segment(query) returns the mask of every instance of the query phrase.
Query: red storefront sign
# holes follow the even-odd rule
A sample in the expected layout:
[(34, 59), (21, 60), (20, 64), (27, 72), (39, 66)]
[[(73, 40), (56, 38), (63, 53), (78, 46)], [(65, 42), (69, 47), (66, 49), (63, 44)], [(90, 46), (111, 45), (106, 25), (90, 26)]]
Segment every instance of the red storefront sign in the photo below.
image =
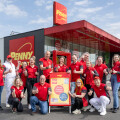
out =
[(27, 37), (21, 38), (10, 40), (9, 43), (9, 52), (11, 55), (13, 59), (12, 58), (12, 62), (16, 65), (17, 65), (17, 61), (21, 61), (21, 62), (25, 61), (29, 63), (29, 61), (30, 57), (34, 55), (34, 36), (31, 36)]
[(53, 9), (53, 20), (54, 24), (53, 22), (54, 25), (60, 25), (68, 23), (67, 22), (67, 8), (63, 5), (57, 2), (54, 2)]

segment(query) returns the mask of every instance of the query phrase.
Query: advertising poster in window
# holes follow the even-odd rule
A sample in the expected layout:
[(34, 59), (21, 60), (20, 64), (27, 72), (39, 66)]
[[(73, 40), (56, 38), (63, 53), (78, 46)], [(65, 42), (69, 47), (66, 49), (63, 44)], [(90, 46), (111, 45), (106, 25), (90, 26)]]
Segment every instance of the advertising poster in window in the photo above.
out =
[(71, 103), (70, 99), (70, 95), (69, 97), (68, 91), (70, 91), (70, 83), (71, 75), (67, 73), (63, 72), (58, 72), (60, 73), (54, 73), (50, 74), (50, 83), (52, 91), (52, 93), (49, 98), (49, 106), (70, 106), (70, 101)]

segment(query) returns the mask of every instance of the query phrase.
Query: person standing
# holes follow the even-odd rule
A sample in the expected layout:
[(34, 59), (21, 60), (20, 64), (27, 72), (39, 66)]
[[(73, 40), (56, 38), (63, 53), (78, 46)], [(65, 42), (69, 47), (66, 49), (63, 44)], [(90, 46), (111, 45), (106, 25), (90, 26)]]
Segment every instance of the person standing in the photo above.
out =
[(4, 78), (5, 77), (4, 74), (4, 68), (1, 63), (1, 59), (0, 61), (0, 110), (4, 110), (3, 109), (1, 105), (1, 96), (4, 85), (3, 77)]
[[(70, 66), (68, 71), (67, 72), (67, 73), (71, 73), (71, 94), (73, 94), (75, 89), (75, 84), (76, 80), (80, 78), (80, 74), (83, 74), (83, 65), (79, 62), (77, 60), (77, 56), (76, 55), (72, 55), (72, 60), (73, 62)], [(75, 100), (72, 96), (71, 98), (71, 106), (73, 106), (75, 101)]]
[(93, 112), (94, 112), (96, 108), (97, 111), (98, 109), (98, 113), (99, 111), (101, 116), (106, 115), (107, 111), (106, 113), (106, 107), (109, 103), (110, 105), (110, 96), (108, 92), (110, 89), (111, 91), (111, 87), (110, 87), (105, 84), (101, 83), (101, 81), (99, 77), (95, 77), (94, 79), (94, 83), (96, 84), (92, 85), (92, 86), (88, 94), (88, 95), (92, 95), (93, 91), (95, 92), (97, 97), (95, 98), (90, 99), (89, 103), (90, 101), (90, 104), (94, 107), (90, 107), (92, 108), (88, 111)]
[(103, 57), (102, 56), (98, 56), (97, 61), (97, 63), (94, 68), (95, 68), (99, 75), (99, 77), (101, 81), (101, 83), (107, 84), (106, 83), (106, 77), (105, 77), (103, 78), (104, 73), (106, 75), (104, 76), (108, 75), (108, 67), (104, 64), (103, 63)]
[(43, 72), (41, 74), (45, 75), (46, 79), (46, 82), (49, 83), (50, 81), (49, 82), (50, 76), (50, 74), (53, 70), (53, 63), (51, 59), (50, 61), (50, 53), (48, 50), (45, 54), (45, 57), (39, 59), (40, 71), (41, 72)]
[(28, 104), (28, 108), (31, 109), (30, 100), (31, 95), (32, 97), (32, 89), (35, 83), (37, 83), (37, 76), (39, 75), (38, 70), (38, 68), (35, 64), (35, 56), (32, 56), (30, 59), (30, 64), (27, 66), (25, 71), (24, 72), (25, 76), (27, 76), (26, 86), (27, 88), (27, 96)]
[(117, 54), (116, 53), (113, 57), (113, 66), (111, 71), (110, 69), (111, 77), (111, 83), (113, 94), (113, 108), (111, 108), (112, 112), (115, 113), (118, 111), (119, 107), (119, 101), (118, 94), (118, 90), (120, 86), (120, 63), (119, 59), (120, 61), (120, 56)]
[(67, 72), (68, 68), (65, 64), (65, 58), (66, 57), (62, 56), (61, 55), (59, 64), (56, 64), (54, 68), (54, 71), (57, 72)]
[(47, 114), (48, 112), (48, 103), (47, 99), (48, 97), (47, 96), (52, 94), (52, 91), (50, 86), (49, 83), (44, 82), (46, 81), (46, 77), (43, 75), (41, 75), (38, 83), (35, 83), (33, 88), (32, 93), (36, 96), (32, 96), (30, 100), (31, 106), (31, 111), (32, 109), (31, 115), (35, 115), (33, 114), (36, 113), (36, 105), (39, 105), (40, 109), (42, 114)]
[(11, 55), (8, 55), (4, 64), (3, 65), (5, 69), (4, 75), (5, 74), (6, 75), (5, 79), (6, 93), (6, 107), (10, 107), (10, 105), (8, 103), (8, 99), (10, 95), (11, 92), (10, 89), (13, 84), (14, 78), (15, 80), (16, 73), (15, 66), (12, 62), (12, 58)]

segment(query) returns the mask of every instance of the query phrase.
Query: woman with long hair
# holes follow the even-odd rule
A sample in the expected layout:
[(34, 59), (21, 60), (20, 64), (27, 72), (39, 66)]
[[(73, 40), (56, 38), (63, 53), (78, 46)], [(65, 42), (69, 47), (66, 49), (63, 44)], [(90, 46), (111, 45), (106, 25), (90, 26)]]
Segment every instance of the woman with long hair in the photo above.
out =
[(56, 64), (54, 68), (54, 71), (57, 72), (67, 72), (68, 68), (65, 64), (65, 58), (66, 57), (62, 56), (61, 55), (59, 64)]
[(3, 89), (4, 84), (3, 77), (4, 79), (3, 71), (4, 73), (4, 69), (1, 63), (1, 59), (0, 62), (0, 110), (4, 110), (3, 109), (1, 105), (1, 96)]
[(30, 100), (31, 95), (32, 97), (32, 90), (35, 83), (37, 83), (37, 76), (39, 75), (38, 70), (38, 68), (35, 64), (35, 58), (36, 60), (35, 56), (32, 56), (30, 59), (30, 63), (29, 64), (26, 68), (26, 70), (24, 72), (27, 77), (26, 85), (27, 89), (27, 94), (28, 104), (28, 108), (31, 109)]
[(84, 107), (88, 106), (87, 94), (87, 90), (83, 83), (81, 79), (77, 79), (76, 81), (76, 85), (75, 92), (73, 94), (69, 91), (70, 96), (74, 98), (75, 98), (74, 108), (75, 110), (71, 113), (76, 114), (80, 114), (81, 113), (81, 109)]
[(113, 94), (113, 108), (110, 109), (114, 112), (112, 113), (116, 113), (119, 108), (119, 101), (118, 94), (118, 90), (120, 86), (120, 63), (119, 59), (120, 61), (120, 56), (117, 54), (116, 53), (113, 57), (113, 61), (112, 70), (110, 70), (111, 76), (111, 83)]
[(13, 86), (11, 88), (11, 93), (9, 97), (8, 102), (11, 106), (12, 104), (12, 111), (13, 113), (17, 111), (22, 112), (23, 110), (22, 103), (20, 102), (22, 98), (25, 98), (24, 93), (24, 89), (22, 85), (23, 85), (23, 83), (21, 79), (19, 78), (21, 77), (16, 77), (13, 83)]

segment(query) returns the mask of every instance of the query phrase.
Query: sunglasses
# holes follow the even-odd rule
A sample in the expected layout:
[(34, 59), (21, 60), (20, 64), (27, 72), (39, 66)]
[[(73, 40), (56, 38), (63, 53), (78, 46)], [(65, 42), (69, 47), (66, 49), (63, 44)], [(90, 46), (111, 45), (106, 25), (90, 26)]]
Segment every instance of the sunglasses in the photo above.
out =
[(78, 83), (82, 83), (80, 82), (75, 82)]

